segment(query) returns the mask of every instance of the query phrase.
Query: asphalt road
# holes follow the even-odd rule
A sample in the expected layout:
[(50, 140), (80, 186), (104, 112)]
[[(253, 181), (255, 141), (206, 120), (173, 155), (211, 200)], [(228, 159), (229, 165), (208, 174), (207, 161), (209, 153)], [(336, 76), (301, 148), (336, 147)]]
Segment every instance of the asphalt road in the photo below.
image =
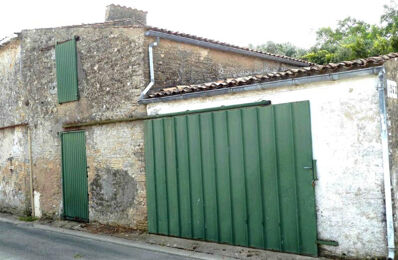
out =
[(0, 220), (0, 260), (32, 259), (37, 260), (52, 259), (77, 259), (81, 260), (86, 259), (154, 259), (161, 260), (174, 259), (178, 260), (183, 259), (195, 259), (172, 254), (124, 245), (101, 241), (58, 232), (43, 230), (24, 224), (17, 224), (2, 222)]

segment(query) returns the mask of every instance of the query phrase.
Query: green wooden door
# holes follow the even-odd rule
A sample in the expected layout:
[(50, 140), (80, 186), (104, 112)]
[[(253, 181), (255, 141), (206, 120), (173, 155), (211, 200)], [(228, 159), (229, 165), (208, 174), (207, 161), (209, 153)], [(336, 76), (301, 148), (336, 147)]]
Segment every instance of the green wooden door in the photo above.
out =
[(86, 151), (85, 138), (85, 134), (82, 130), (78, 132), (66, 132), (61, 134), (62, 148), (62, 165), (63, 187), (64, 218), (72, 220), (83, 221), (88, 221), (88, 197), (87, 174)]
[(145, 149), (147, 185), (148, 229), (152, 233), (212, 241), (250, 247), (275, 250), (317, 256), (317, 241), (315, 202), (312, 167), (312, 150), (309, 101), (262, 107), (253, 107), (178, 116), (149, 120), (145, 124)]

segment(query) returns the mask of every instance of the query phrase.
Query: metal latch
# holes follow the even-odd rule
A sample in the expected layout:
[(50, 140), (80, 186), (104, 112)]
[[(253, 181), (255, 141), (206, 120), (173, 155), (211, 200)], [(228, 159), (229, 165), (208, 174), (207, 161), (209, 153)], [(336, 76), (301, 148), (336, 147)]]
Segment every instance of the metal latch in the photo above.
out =
[(303, 168), (307, 170), (311, 170), (312, 172), (312, 176), (313, 174), (312, 178), (313, 180), (312, 179), (312, 184), (313, 188), (315, 185), (315, 181), (319, 180), (318, 179), (317, 174), (317, 162), (316, 160), (312, 160), (312, 166), (304, 166)]

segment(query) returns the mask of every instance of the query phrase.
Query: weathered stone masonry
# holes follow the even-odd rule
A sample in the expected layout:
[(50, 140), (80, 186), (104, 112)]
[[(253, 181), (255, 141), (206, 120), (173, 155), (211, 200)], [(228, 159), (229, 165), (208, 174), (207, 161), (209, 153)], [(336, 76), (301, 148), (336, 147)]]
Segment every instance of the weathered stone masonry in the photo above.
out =
[[(279, 62), (266, 60), (259, 58), (246, 56), (234, 53), (225, 52), (177, 42), (165, 39), (161, 39), (158, 46), (154, 50), (155, 84), (152, 90), (172, 86), (208, 82), (226, 78), (231, 78), (263, 73), (279, 71), (295, 67), (292, 65), (286, 64)], [(150, 42), (156, 41), (155, 37), (145, 37), (145, 45), (148, 46)]]
[[(40, 209), (43, 216), (56, 217), (62, 213), (61, 165), (60, 140), (58, 135), (64, 122), (97, 120), (104, 119), (129, 117), (141, 114), (143, 109), (137, 103), (137, 99), (145, 82), (143, 71), (144, 65), (143, 32), (142, 28), (96, 27), (82, 28), (48, 29), (22, 32), (22, 40), (25, 45), (23, 63), (24, 83), (28, 86), (30, 115), (28, 124), (32, 125), (34, 188), (40, 195)], [(118, 124), (86, 128), (89, 190), (89, 201), (90, 220), (136, 226), (145, 221), (145, 189), (144, 174), (143, 155), (142, 139), (140, 123)], [(79, 81), (80, 98), (78, 102), (72, 102), (60, 105), (57, 101), (56, 89), (55, 52), (54, 48), (42, 49), (54, 42), (70, 39), (76, 35), (81, 38), (77, 43), (80, 70)], [(138, 210), (139, 214), (134, 214)]]
[(29, 210), (30, 203), (29, 199), (30, 197), (28, 192), (29, 182), (27, 171), (28, 171), (27, 144), (27, 129), (23, 126), (22, 126), (0, 130), (0, 138), (1, 142), (0, 151), (0, 211), (13, 213), (16, 214), (26, 214)]
[[(5, 45), (0, 47), (0, 130), (0, 211), (22, 214), (28, 211), (30, 206), (28, 189), (27, 166), (28, 161), (27, 154), (27, 128), (22, 123), (26, 121), (26, 110), (23, 104), (25, 101), (24, 92), (22, 91), (21, 72), (21, 45), (20, 39), (16, 38), (11, 40)], [(9, 128), (3, 128), (6, 126), (12, 126)]]
[[(148, 53), (148, 44), (157, 39), (144, 36), (148, 28), (141, 24), (145, 21), (145, 13), (138, 12), (139, 17), (122, 20), (118, 12), (108, 13), (108, 20), (117, 20), (104, 23), (22, 31), (17, 37), (0, 48), (0, 210), (21, 214), (30, 211), (29, 161), (27, 129), (31, 131), (33, 187), (35, 198), (34, 212), (40, 217), (59, 218), (63, 212), (62, 195), (61, 146), (59, 133), (68, 129), (63, 129), (63, 124), (69, 122), (86, 122), (103, 120), (128, 118), (146, 115), (145, 105), (138, 105), (139, 95), (149, 82)], [(135, 121), (85, 127), (88, 174), (89, 208), (89, 220), (103, 223), (125, 225), (140, 229), (146, 229), (146, 204), (143, 121)], [(189, 84), (282, 69), (293, 66), (264, 59), (211, 49), (160, 39), (159, 46), (154, 49), (154, 54), (156, 87), (178, 84)], [(77, 42), (79, 81), (79, 101), (58, 104), (57, 95), (54, 43), (71, 39), (76, 36), (80, 38)], [(12, 127), (25, 122), (26, 126)]]

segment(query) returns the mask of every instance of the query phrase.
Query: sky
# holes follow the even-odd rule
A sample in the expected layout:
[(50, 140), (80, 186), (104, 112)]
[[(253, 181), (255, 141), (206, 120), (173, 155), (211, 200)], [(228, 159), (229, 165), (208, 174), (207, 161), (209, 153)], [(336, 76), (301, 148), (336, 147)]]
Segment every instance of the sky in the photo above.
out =
[(349, 16), (374, 24), (378, 24), (385, 4), (389, 4), (391, 0), (334, 0), (330, 1), (318, 0), (239, 0), (202, 0), (198, 1), (168, 0), (161, 1), (151, 0), (70, 0), (66, 1), (46, 0), (13, 0), (1, 2), (0, 10), (0, 38), (25, 29), (42, 28), (100, 22), (104, 21), (105, 7), (112, 3), (148, 11), (147, 21), (148, 25), (155, 26), (205, 37), (241, 46), (258, 45), (270, 40), (276, 42), (290, 42), (302, 48), (308, 48), (315, 43), (316, 37), (315, 33), (318, 28), (328, 26), (336, 26), (337, 22)]

